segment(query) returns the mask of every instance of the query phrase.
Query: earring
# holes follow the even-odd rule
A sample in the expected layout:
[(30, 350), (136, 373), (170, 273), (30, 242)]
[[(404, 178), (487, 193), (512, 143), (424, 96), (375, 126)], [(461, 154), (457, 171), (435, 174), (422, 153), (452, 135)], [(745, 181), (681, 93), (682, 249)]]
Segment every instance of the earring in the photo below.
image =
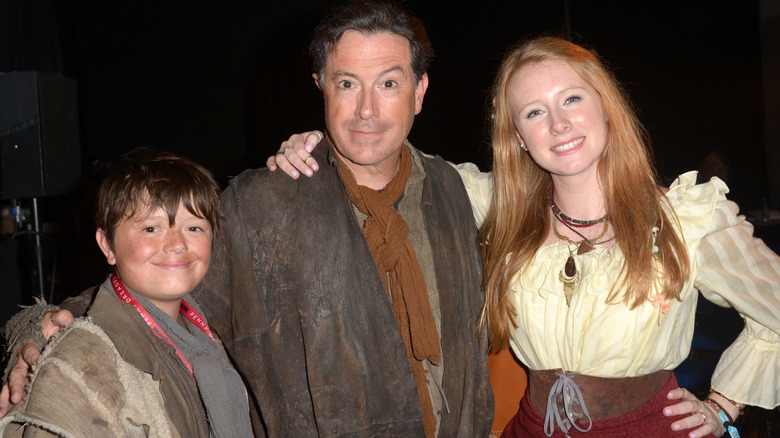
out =
[(527, 152), (528, 150), (526, 146), (522, 141), (520, 144), (520, 148)]

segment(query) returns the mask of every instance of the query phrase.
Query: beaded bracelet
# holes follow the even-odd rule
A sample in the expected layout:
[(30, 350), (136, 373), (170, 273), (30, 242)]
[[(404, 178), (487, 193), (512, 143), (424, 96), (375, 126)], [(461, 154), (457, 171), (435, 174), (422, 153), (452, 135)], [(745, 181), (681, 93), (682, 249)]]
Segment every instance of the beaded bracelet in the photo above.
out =
[(706, 404), (714, 410), (718, 415), (723, 425), (725, 430), (731, 438), (740, 438), (738, 431), (732, 424), (731, 419), (727, 412), (715, 401), (711, 399), (705, 399), (704, 402)]
[(740, 406), (740, 404), (733, 400), (727, 397), (721, 393), (711, 388), (710, 388), (709, 392), (712, 393), (716, 394), (723, 398), (736, 407), (739, 411), (740, 415), (742, 415), (744, 411), (744, 406)]

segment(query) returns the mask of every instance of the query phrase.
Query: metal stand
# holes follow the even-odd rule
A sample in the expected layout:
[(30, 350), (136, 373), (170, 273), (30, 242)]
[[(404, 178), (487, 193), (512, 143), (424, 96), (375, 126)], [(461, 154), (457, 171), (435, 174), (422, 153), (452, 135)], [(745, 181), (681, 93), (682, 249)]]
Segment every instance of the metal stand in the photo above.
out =
[[(45, 286), (43, 270), (43, 253), (41, 241), (41, 232), (38, 211), (38, 205), (37, 198), (32, 198), (32, 203), (34, 242), (34, 250), (36, 261), (38, 285), (38, 298), (45, 299)], [(50, 301), (54, 297), (49, 297), (48, 301)]]

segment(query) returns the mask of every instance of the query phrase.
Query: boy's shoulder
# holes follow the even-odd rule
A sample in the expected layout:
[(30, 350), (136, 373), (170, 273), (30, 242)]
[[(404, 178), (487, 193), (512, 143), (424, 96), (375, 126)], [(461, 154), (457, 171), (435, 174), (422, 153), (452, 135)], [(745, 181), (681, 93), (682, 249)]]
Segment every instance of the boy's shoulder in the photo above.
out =
[[(104, 388), (114, 385), (118, 372), (117, 362), (122, 361), (121, 356), (111, 340), (102, 328), (88, 317), (83, 317), (75, 320), (67, 327), (53, 337), (43, 350), (39, 359), (34, 366), (31, 382), (31, 390), (38, 389), (33, 386), (42, 384), (40, 377), (45, 377), (44, 381), (48, 380), (53, 375), (58, 377), (51, 383), (73, 381), (79, 381), (83, 378), (89, 380), (94, 378), (94, 383)], [(85, 382), (87, 387), (93, 385)]]
[[(138, 395), (145, 392), (146, 403), (154, 400), (148, 395), (157, 393), (156, 383), (149, 375), (138, 370), (125, 362), (111, 340), (101, 327), (87, 317), (75, 320), (48, 343), (34, 367), (22, 402), (18, 404), (0, 424), (0, 431), (10, 423), (23, 424), (31, 423), (63, 436), (105, 436), (110, 431), (127, 431), (127, 426), (120, 417), (128, 413)], [(157, 421), (157, 426), (169, 431), (167, 420), (163, 426)], [(107, 412), (117, 417), (106, 417)], [(164, 409), (160, 399), (158, 407)]]
[[(122, 407), (123, 392), (117, 365), (119, 355), (110, 339), (99, 326), (87, 318), (78, 318), (51, 339), (42, 352), (40, 357), (34, 365), (26, 387), (24, 399), (8, 414), (18, 423), (28, 418), (40, 418), (44, 424), (67, 431), (72, 431), (70, 423), (75, 416), (79, 421), (88, 420), (80, 413), (97, 412), (104, 407), (119, 411)], [(97, 394), (98, 398), (85, 396), (90, 392)], [(50, 408), (60, 406), (59, 412)]]

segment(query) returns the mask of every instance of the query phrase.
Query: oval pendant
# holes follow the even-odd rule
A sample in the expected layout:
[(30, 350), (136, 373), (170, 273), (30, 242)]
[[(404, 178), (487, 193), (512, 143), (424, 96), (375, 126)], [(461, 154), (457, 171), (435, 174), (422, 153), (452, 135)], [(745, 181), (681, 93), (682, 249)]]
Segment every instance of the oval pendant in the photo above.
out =
[(570, 254), (566, 262), (564, 270), (566, 277), (572, 278), (576, 276), (577, 272), (575, 261), (571, 255)]

